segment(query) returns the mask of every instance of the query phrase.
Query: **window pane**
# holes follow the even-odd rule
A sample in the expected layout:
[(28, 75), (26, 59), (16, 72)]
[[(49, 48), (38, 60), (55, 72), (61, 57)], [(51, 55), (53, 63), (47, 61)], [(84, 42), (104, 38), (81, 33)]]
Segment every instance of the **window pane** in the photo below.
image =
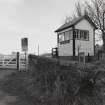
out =
[(80, 30), (80, 39), (87, 40), (89, 40), (89, 31), (85, 30)]
[(64, 40), (64, 33), (60, 33), (62, 34), (59, 34), (59, 42), (65, 41)]
[(70, 35), (70, 39), (73, 39), (73, 31), (71, 30), (69, 31)]
[(80, 38), (82, 39), (83, 38), (82, 35), (82, 31), (80, 31)]
[(66, 31), (65, 34), (65, 40), (69, 40), (70, 38), (69, 31)]
[(76, 30), (75, 31), (75, 38), (78, 39), (79, 37), (78, 36), (78, 32), (80, 31)]
[(88, 39), (86, 30), (84, 33), (84, 39)]
[(81, 31), (81, 38), (84, 39), (84, 31)]
[(77, 33), (76, 38), (79, 39), (80, 39), (80, 30), (77, 30)]
[(87, 40), (89, 40), (89, 31), (87, 31)]

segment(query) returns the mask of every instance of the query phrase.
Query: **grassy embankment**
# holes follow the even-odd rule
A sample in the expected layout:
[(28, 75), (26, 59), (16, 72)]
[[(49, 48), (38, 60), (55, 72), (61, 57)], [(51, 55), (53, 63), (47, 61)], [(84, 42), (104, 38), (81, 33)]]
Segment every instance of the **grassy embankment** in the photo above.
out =
[[(22, 72), (14, 73), (8, 77), (4, 80), (1, 85), (3, 90), (6, 92), (7, 92), (12, 95), (18, 96), (18, 100), (16, 103), (16, 105), (61, 105), (74, 104), (74, 102), (79, 104), (83, 104), (87, 103), (89, 104), (91, 103), (95, 105), (95, 103), (101, 103), (102, 101), (102, 96), (100, 92), (102, 86), (103, 87), (104, 85), (99, 80), (103, 78), (105, 73), (103, 71), (99, 72), (93, 71), (97, 69), (98, 69), (100, 65), (102, 65), (103, 64), (99, 62), (93, 65), (96, 65), (91, 68), (82, 68), (81, 68), (76, 65), (76, 64), (68, 66), (69, 67), (59, 65), (59, 63), (46, 58), (39, 57), (35, 56), (30, 56), (29, 69), (30, 70), (26, 72)], [(90, 72), (84, 72), (84, 70), (88, 71), (88, 69), (89, 69)]]

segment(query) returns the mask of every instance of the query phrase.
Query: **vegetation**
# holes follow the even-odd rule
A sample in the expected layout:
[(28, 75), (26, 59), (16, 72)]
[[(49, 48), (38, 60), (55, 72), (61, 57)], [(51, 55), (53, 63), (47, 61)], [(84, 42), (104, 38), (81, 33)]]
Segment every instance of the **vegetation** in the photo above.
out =
[(105, 85), (104, 81), (105, 73), (104, 71), (95, 71), (94, 68), (89, 72), (82, 71), (82, 70), (77, 68), (77, 66), (73, 65), (68, 66), (70, 67), (61, 66), (59, 63), (47, 58), (38, 57), (31, 55), (30, 58), (30, 62), (29, 66), (30, 68), (28, 72), (22, 72), (14, 73), (8, 77), (7, 78), (1, 85), (3, 90), (13, 95), (19, 96), (18, 99), (19, 99), (18, 102), (14, 103), (17, 105), (75, 105), (99, 105), (103, 104), (103, 99), (104, 97), (102, 93), (102, 90), (104, 90), (104, 85)]
[[(98, 30), (101, 30), (97, 33), (99, 33), (98, 38), (98, 40), (102, 40), (103, 42), (103, 47), (105, 51), (105, 0), (88, 0), (90, 1), (86, 0), (88, 1), (85, 0), (84, 3), (81, 3), (80, 0), (77, 4), (76, 2), (75, 8), (76, 10), (75, 14), (74, 14), (71, 16), (67, 16), (65, 22), (69, 22), (73, 20), (75, 20), (75, 18), (80, 17), (84, 15), (86, 15), (90, 17), (93, 22), (97, 27)], [(101, 31), (101, 35), (100, 33)]]

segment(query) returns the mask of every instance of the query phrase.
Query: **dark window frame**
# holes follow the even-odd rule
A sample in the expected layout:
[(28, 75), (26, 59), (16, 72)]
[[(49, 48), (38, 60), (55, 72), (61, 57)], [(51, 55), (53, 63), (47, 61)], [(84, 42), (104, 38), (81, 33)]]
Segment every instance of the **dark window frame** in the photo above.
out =
[(60, 37), (63, 33), (64, 39), (65, 41), (65, 33), (63, 32), (59, 34), (58, 35), (58, 43), (60, 43), (64, 41), (60, 41)]
[(74, 33), (75, 39), (80, 40), (89, 41), (89, 31), (87, 30), (83, 30), (75, 29)]
[[(66, 31), (65, 30), (64, 35), (64, 40), (67, 41), (70, 40), (70, 30)], [(65, 38), (66, 34), (65, 33), (68, 32), (69, 32), (69, 39), (67, 40)]]
[[(71, 32), (69, 31), (73, 31), (74, 30), (69, 30), (58, 34), (58, 43), (63, 44), (71, 43), (70, 42), (70, 40), (73, 40), (71, 39), (70, 38)], [(63, 34), (64, 36), (64, 41), (59, 41), (59, 36)], [(65, 33), (68, 32), (69, 32), (69, 39), (67, 40), (66, 40), (65, 36), (66, 37)]]

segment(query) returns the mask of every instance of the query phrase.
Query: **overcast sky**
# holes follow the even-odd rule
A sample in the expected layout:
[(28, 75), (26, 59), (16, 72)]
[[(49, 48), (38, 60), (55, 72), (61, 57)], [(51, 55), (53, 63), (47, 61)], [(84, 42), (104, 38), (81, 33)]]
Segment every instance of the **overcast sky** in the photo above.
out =
[(40, 54), (43, 53), (50, 52), (52, 47), (56, 47), (56, 33), (53, 32), (58, 28), (58, 27), (64, 23), (65, 17), (73, 14), (75, 6), (75, 2), (78, 0), (0, 0), (0, 53), (7, 54), (12, 52), (13, 51), (21, 51), (21, 38), (26, 37), (30, 38), (29, 39), (29, 53), (36, 53), (37, 55), (37, 48), (39, 43), (40, 50)]

